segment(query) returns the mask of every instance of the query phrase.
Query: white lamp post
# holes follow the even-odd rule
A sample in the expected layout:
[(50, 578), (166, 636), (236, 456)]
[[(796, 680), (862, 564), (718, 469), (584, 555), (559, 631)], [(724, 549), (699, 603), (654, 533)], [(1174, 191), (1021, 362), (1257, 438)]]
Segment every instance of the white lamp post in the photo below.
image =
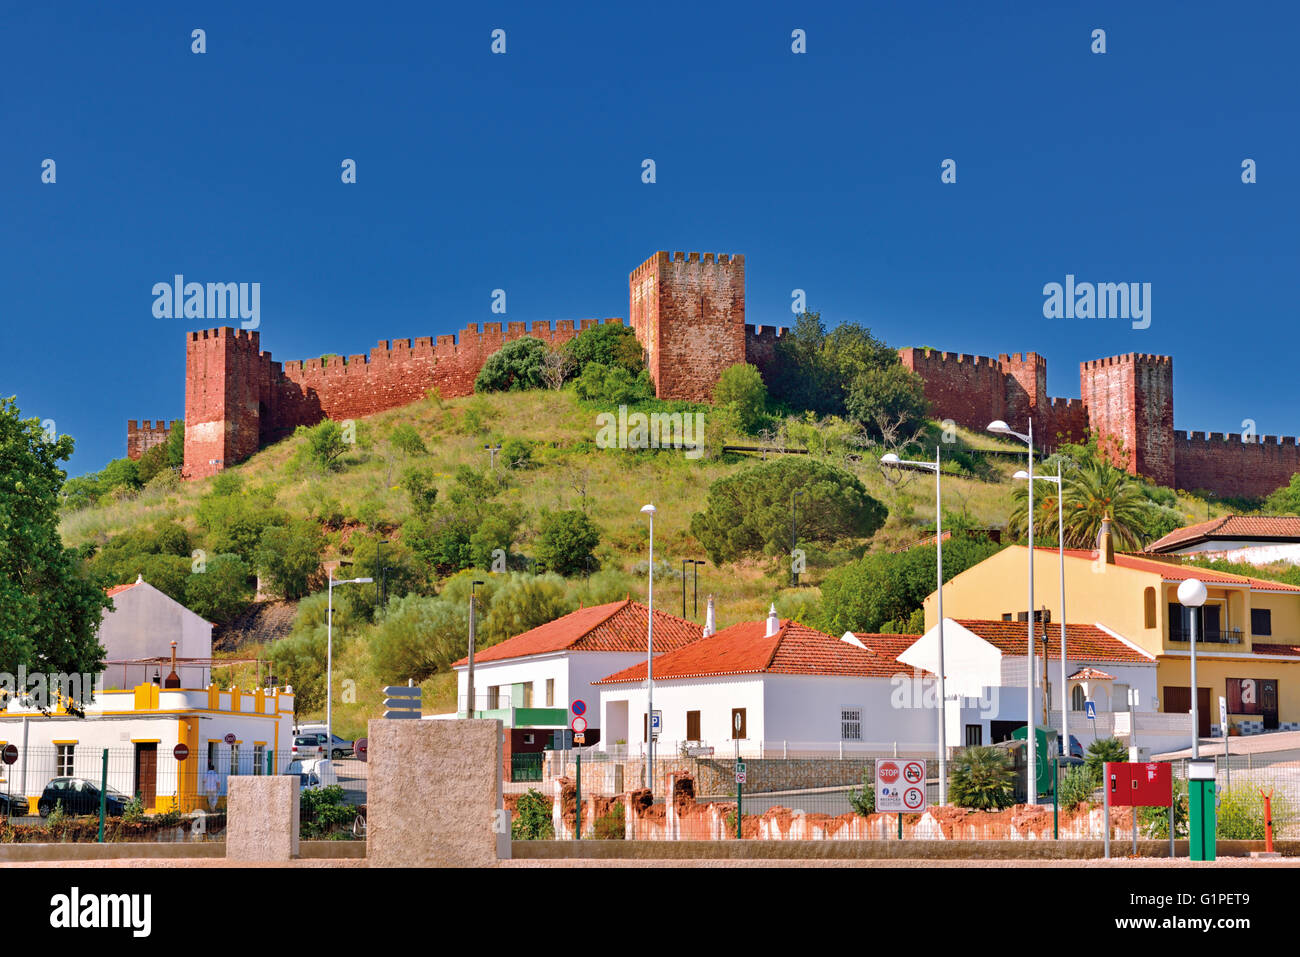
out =
[[(1066, 636), (1065, 583), (1063, 513), (1063, 482), (1061, 472), (1061, 463), (1058, 459), (1056, 476), (1042, 475), (1034, 476), (1035, 479), (1055, 484), (1058, 489), (1058, 544), (1060, 575), (1060, 625), (1061, 631), (1060, 642), (1061, 664), (1060, 700), (1062, 725), (1059, 752), (1063, 755), (1069, 755), (1067, 684), (1068, 680), (1066, 662), (1067, 653)], [(1029, 473), (1022, 470), (1015, 473), (1014, 479), (1029, 481)]]
[(649, 519), (648, 613), (647, 618), (647, 707), (646, 722), (647, 756), (646, 784), (653, 802), (654, 748), (653, 703), (653, 522), (656, 511), (654, 504), (647, 504), (640, 509), (641, 513), (648, 515)]
[(996, 420), (987, 427), (990, 432), (1017, 438), (1026, 443), (1028, 448), (1028, 534), (1028, 599), (1027, 622), (1028, 633), (1027, 648), (1027, 772), (1027, 802), (1031, 805), (1037, 805), (1036, 725), (1035, 713), (1034, 614), (1034, 606), (1033, 469), (1033, 430), (1031, 417), (1027, 434), (1016, 433), (1003, 420)]
[(332, 590), (335, 585), (354, 583), (358, 584), (373, 583), (374, 578), (360, 578), (345, 580), (333, 580), (331, 568), (329, 575), (327, 609), (327, 715), (326, 724), (327, 728), (326, 755), (332, 754), (333, 748), (332, 721)]
[(1192, 759), (1199, 759), (1199, 728), (1196, 639), (1197, 635), (1196, 620), (1196, 609), (1203, 605), (1207, 597), (1207, 588), (1199, 579), (1187, 579), (1180, 584), (1177, 591), (1178, 600), (1184, 606), (1193, 610), (1189, 614), (1191, 628), (1190, 635), (1191, 656), (1190, 661), (1191, 707), (1190, 711), (1193, 737), (1192, 748)]
[(880, 463), (887, 466), (916, 468), (934, 472), (936, 501), (936, 537), (937, 559), (936, 563), (938, 635), (938, 690), (940, 702), (940, 715), (938, 744), (939, 758), (939, 805), (947, 804), (946, 716), (943, 589), (942, 538), (941, 472), (939, 447), (936, 447), (935, 462), (901, 460), (894, 452), (881, 456)]

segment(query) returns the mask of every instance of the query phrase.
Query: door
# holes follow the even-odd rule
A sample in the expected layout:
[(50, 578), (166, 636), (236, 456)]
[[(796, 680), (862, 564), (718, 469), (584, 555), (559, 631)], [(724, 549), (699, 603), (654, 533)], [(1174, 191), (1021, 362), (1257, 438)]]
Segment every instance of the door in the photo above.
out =
[(135, 747), (135, 773), (133, 795), (140, 795), (145, 809), (151, 809), (155, 806), (157, 781), (157, 743), (137, 743)]
[(700, 711), (688, 711), (686, 715), (686, 726), (687, 730), (686, 737), (688, 741), (697, 742), (701, 740), (701, 730)]
[(1266, 731), (1279, 729), (1278, 698), (1278, 681), (1271, 679), (1264, 679), (1259, 681), (1261, 711), (1263, 716), (1263, 727)]
[[(1163, 690), (1163, 712), (1170, 714), (1188, 714), (1191, 709), (1190, 687), (1165, 686)], [(1211, 724), (1210, 693), (1209, 688), (1198, 688), (1198, 733), (1200, 737), (1209, 737)]]

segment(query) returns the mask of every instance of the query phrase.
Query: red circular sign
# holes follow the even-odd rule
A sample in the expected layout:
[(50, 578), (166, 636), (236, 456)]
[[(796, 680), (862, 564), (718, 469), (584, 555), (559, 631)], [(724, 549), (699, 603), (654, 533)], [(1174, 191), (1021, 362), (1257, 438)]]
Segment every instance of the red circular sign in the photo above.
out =
[(189, 756), (189, 750), (186, 744), (182, 743), (179, 743), (174, 747), (173, 752), (174, 758), (178, 761), (183, 761)]
[(897, 764), (886, 762), (880, 764), (878, 772), (880, 779), (887, 783), (893, 783), (899, 776), (899, 768)]
[(587, 727), (587, 722), (585, 718), (579, 717), (574, 717), (571, 722), (571, 728), (576, 733), (584, 733)]
[(919, 788), (912, 787), (905, 790), (902, 797), (904, 805), (910, 809), (915, 809), (920, 807), (924, 802), (924, 792)]
[(232, 745), (236, 743), (236, 735), (233, 733), (228, 733), (224, 738), (224, 742), (229, 745)]
[(922, 780), (923, 774), (922, 766), (917, 763), (910, 763), (904, 766), (904, 777), (910, 783), (914, 784), (918, 783)]
[(354, 744), (354, 754), (357, 759), (363, 762), (367, 762), (368, 748), (368, 738), (360, 738)]
[(577, 699), (571, 704), (571, 709), (574, 715), (583, 716), (586, 710), (586, 703), (581, 699)]
[(2, 757), (5, 764), (10, 765), (14, 764), (18, 758), (18, 750), (16, 746), (12, 744), (8, 744), (3, 748)]

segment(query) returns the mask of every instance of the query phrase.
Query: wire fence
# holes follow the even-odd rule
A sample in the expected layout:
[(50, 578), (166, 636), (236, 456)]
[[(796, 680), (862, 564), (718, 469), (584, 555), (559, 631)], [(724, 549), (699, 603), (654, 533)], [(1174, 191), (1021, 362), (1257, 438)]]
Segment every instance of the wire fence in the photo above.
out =
[(156, 742), (135, 742), (132, 748), (94, 748), (74, 743), (19, 749), (14, 762), (0, 766), (0, 841), (100, 840), (101, 809), (104, 822), (104, 841), (194, 841), (223, 839), (231, 779), (240, 776), (297, 774), (303, 793), (303, 836), (333, 836), (332, 831), (349, 830), (368, 794), (368, 763), (352, 758), (328, 760), (305, 758), (291, 751), (274, 751), (263, 747), (211, 746), (202, 754), (179, 758), (168, 748), (160, 752)]

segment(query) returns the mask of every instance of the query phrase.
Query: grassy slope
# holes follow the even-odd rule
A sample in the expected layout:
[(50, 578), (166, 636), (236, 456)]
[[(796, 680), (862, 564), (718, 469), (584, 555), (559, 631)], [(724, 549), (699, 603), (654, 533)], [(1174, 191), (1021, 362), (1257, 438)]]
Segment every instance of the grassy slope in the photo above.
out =
[[(679, 564), (684, 557), (705, 557), (689, 530), (690, 516), (703, 507), (710, 482), (757, 463), (758, 456), (728, 456), (724, 460), (688, 459), (678, 452), (635, 452), (595, 449), (595, 412), (566, 391), (479, 396), (442, 402), (424, 401), (374, 416), (361, 422), (362, 444), (343, 471), (331, 475), (305, 474), (288, 467), (302, 440), (293, 437), (266, 449), (235, 468), (248, 486), (275, 483), (280, 504), (296, 515), (305, 515), (321, 494), (337, 500), (345, 512), (367, 498), (379, 501), (384, 519), (398, 524), (409, 514), (405, 494), (395, 483), (408, 465), (432, 466), (445, 489), (457, 465), (488, 466), (485, 441), (517, 437), (535, 441), (534, 468), (517, 474), (517, 483), (504, 497), (525, 506), (532, 515), (518, 548), (527, 555), (540, 508), (581, 508), (585, 484), (587, 510), (602, 531), (601, 563), (630, 573), (646, 556), (647, 526), (638, 508), (649, 501), (657, 504), (655, 556)], [(168, 517), (199, 533), (193, 517), (198, 500), (211, 486), (210, 478), (164, 492), (146, 490), (135, 497), (71, 513), (64, 518), (61, 531), (68, 545), (97, 540)], [(933, 521), (933, 486), (926, 476), (906, 473), (888, 482), (870, 454), (853, 463), (839, 454), (830, 460), (856, 473), (870, 493), (890, 507), (889, 521), (870, 543), (872, 550), (901, 547), (925, 535), (924, 525)], [(699, 567), (700, 609), (707, 594), (715, 595), (720, 627), (765, 615), (769, 603), (785, 591), (786, 566), (772, 561), (753, 561), (716, 568), (709, 564)], [(989, 480), (952, 476), (944, 477), (945, 510), (966, 513), (979, 525), (1000, 526), (1006, 522), (1014, 460), (991, 458)], [(385, 454), (383, 438), (398, 421), (413, 424), (427, 445), (429, 453), (409, 458)], [(814, 586), (848, 551), (812, 552), (805, 582)], [(1180, 494), (1179, 507), (1189, 522), (1202, 520), (1220, 510)], [(360, 704), (336, 708), (336, 719), (358, 731), (370, 708)], [(340, 674), (361, 675), (361, 648), (346, 650), (335, 663)], [(426, 692), (450, 705), (451, 690), (445, 675), (426, 683)], [(1000, 446), (993, 437), (961, 431), (959, 441), (976, 449)], [(675, 581), (658, 593), (668, 611), (680, 606), (680, 583)], [(375, 702), (377, 683), (357, 677), (358, 698)], [(644, 579), (629, 575), (629, 592), (644, 598)], [(484, 423), (482, 430), (468, 430), (465, 417), (471, 409)], [(252, 657), (265, 649), (246, 645), (238, 654)], [(341, 537), (336, 533), (328, 558), (337, 556)]]

